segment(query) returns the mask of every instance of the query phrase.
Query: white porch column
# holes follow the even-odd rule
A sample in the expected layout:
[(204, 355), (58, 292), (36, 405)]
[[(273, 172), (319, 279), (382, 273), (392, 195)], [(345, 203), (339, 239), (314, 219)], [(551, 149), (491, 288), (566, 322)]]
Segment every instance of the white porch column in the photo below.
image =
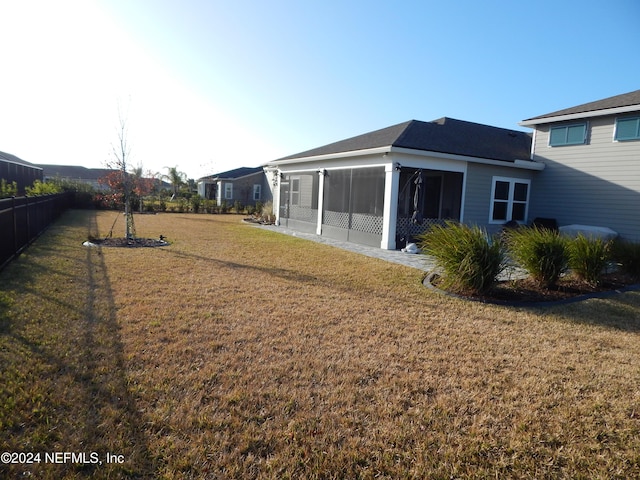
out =
[(323, 208), (324, 190), (325, 178), (326, 170), (321, 168), (318, 172), (319, 177), (318, 200), (318, 209), (316, 233), (318, 235), (322, 235)]
[(222, 191), (223, 183), (222, 181), (218, 181), (217, 184), (217, 196), (216, 201), (218, 206), (220, 206), (222, 205), (223, 193)]
[(394, 163), (392, 162), (385, 166), (385, 186), (384, 199), (383, 222), (383, 228), (381, 244), (382, 249), (394, 250), (396, 247), (396, 232), (398, 196), (399, 192), (400, 170), (395, 168)]
[(272, 209), (275, 216), (275, 225), (280, 225), (280, 202), (281, 200), (280, 195), (281, 171), (277, 169), (273, 172), (274, 177), (271, 184), (275, 186), (273, 188), (272, 199)]

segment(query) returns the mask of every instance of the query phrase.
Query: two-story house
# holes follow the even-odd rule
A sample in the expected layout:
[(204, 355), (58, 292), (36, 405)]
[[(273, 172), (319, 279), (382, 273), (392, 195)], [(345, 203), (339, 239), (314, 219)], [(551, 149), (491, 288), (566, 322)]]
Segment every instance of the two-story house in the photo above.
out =
[(580, 224), (607, 227), (615, 231), (623, 238), (634, 241), (640, 241), (640, 90), (538, 116), (522, 121), (519, 125), (534, 128), (531, 155), (531, 160), (545, 164), (545, 168), (537, 174), (531, 189), (529, 218), (546, 217), (555, 218), (559, 225)]

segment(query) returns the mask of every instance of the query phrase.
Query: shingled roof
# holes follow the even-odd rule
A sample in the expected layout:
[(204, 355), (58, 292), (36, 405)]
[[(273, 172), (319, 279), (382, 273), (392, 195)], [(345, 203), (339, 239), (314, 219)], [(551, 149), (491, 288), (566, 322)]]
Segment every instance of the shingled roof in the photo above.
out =
[(231, 180), (240, 178), (249, 175), (257, 173), (262, 171), (264, 169), (261, 167), (240, 167), (235, 169), (203, 177), (198, 180), (210, 179), (208, 180), (218, 179), (222, 179)]
[(592, 112), (635, 106), (640, 110), (640, 90), (610, 97), (600, 100), (587, 103), (527, 119), (520, 123), (524, 124), (529, 122), (548, 118)]
[(95, 168), (89, 168), (82, 166), (66, 165), (44, 164), (38, 165), (43, 169), (45, 177), (52, 178), (59, 177), (59, 178), (83, 180), (96, 181), (100, 178), (105, 176), (112, 171), (111, 169)]
[(510, 162), (529, 159), (531, 143), (531, 136), (525, 132), (506, 129), (444, 117), (430, 122), (413, 120), (343, 140), (276, 160), (276, 162), (289, 160), (385, 147), (395, 147), (505, 161)]
[(8, 153), (2, 152), (0, 152), (0, 160), (3, 160), (20, 165), (25, 166), (36, 169), (41, 169), (40, 167), (36, 165), (21, 159), (20, 158)]

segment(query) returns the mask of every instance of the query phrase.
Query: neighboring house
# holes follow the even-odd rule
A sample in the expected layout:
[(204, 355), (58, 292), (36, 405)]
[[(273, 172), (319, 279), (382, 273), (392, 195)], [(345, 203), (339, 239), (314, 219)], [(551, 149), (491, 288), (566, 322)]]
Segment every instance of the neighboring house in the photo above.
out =
[(272, 200), (271, 185), (265, 173), (263, 167), (242, 167), (236, 169), (200, 178), (197, 182), (197, 188), (198, 194), (204, 198), (216, 200), (217, 204), (221, 205), (225, 202), (231, 207), (236, 201), (240, 202), (243, 206), (254, 205), (258, 202), (264, 203)]
[(43, 169), (36, 165), (30, 163), (8, 153), (0, 152), (0, 180), (3, 179), (10, 184), (15, 181), (17, 184), (19, 195), (24, 195), (26, 187), (32, 186), (35, 180), (43, 181)]
[[(105, 183), (100, 183), (100, 180), (116, 170), (103, 168), (89, 168), (81, 166), (61, 165), (51, 165), (43, 164), (38, 166), (43, 167), (44, 175), (44, 180), (64, 180), (75, 183), (81, 183), (89, 185), (97, 190), (109, 190), (110, 187)], [(155, 179), (156, 185), (159, 189), (171, 190), (171, 185), (163, 180)]]
[(414, 235), (426, 229), (430, 224), (448, 219), (486, 226), (491, 231), (498, 231), (504, 223), (513, 219), (526, 224), (529, 220), (529, 201), (534, 177), (545, 165), (530, 159), (531, 136), (527, 133), (442, 117), (432, 122), (410, 121), (276, 160), (265, 166), (265, 171), (277, 170), (274, 206), (279, 224), (297, 230), (388, 249), (401, 248)]
[(607, 227), (615, 231), (623, 238), (635, 241), (640, 241), (640, 90), (523, 120), (519, 125), (534, 128), (531, 160), (544, 163), (547, 168), (537, 176), (531, 198), (530, 211), (532, 216), (555, 218), (559, 225), (577, 224)]
[(60, 165), (41, 164), (44, 174), (44, 180), (55, 180), (55, 179), (88, 184), (97, 190), (108, 189), (108, 186), (100, 184), (98, 180), (107, 175), (112, 171), (111, 169), (93, 168), (87, 168), (82, 166)]

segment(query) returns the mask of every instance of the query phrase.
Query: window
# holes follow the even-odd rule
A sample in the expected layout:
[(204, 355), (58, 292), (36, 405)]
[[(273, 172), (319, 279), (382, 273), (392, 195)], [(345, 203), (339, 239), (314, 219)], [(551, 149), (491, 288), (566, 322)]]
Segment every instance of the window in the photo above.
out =
[(526, 222), (527, 215), (530, 180), (499, 177), (493, 177), (492, 198), (490, 216), (490, 223), (503, 223), (512, 220), (520, 222)]
[(319, 176), (317, 171), (303, 172), (297, 173), (293, 176), (288, 174), (282, 176), (280, 186), (280, 215), (281, 219), (289, 219), (317, 224), (318, 216)]
[(231, 183), (225, 183), (225, 199), (232, 199), (233, 197), (233, 184)]
[(253, 187), (253, 200), (256, 201), (257, 201), (261, 199), (261, 185), (259, 184), (254, 184)]
[(618, 141), (640, 140), (640, 117), (636, 117), (632, 118), (620, 118), (616, 120), (616, 129), (614, 139)]
[(300, 203), (300, 178), (293, 178), (291, 179), (291, 183), (290, 196), (291, 194), (290, 201), (291, 205), (299, 205)]
[(584, 144), (586, 140), (586, 136), (587, 126), (585, 122), (581, 124), (569, 125), (554, 127), (550, 128), (550, 136), (549, 145), (554, 146), (575, 145)]

